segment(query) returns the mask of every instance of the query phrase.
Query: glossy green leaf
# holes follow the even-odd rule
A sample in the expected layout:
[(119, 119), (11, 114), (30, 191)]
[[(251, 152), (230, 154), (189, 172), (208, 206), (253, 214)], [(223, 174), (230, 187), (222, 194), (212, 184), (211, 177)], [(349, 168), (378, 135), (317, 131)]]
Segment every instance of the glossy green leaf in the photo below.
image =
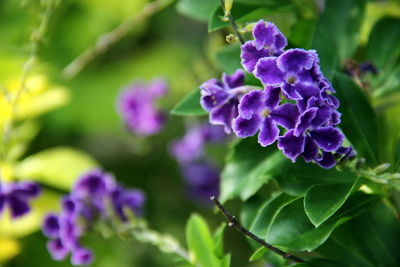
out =
[(341, 183), (330, 184), (320, 185), (315, 185), (310, 188), (306, 193), (304, 200), (304, 205), (305, 211), (311, 222), (317, 227), (331, 217), (345, 202), (357, 185), (357, 179), (355, 182)]
[(378, 143), (378, 131), (376, 115), (368, 100), (364, 94), (351, 78), (343, 74), (337, 73), (334, 80), (333, 85), (337, 92), (336, 95), (339, 99), (341, 103), (339, 110), (342, 114), (340, 126), (346, 136), (354, 146), (355, 149), (360, 157), (365, 157), (369, 165), (375, 165), (379, 162), (377, 157), (379, 144)]
[(332, 235), (332, 240), (318, 250), (319, 253), (341, 263), (342, 266), (358, 266), (362, 267), (383, 266), (397, 266), (400, 261), (400, 256), (398, 252), (400, 250), (400, 246), (398, 241), (400, 237), (400, 226), (397, 217), (389, 207), (380, 202), (372, 207), (365, 213), (338, 228)]
[(387, 17), (380, 20), (374, 27), (369, 37), (367, 48), (368, 59), (372, 61), (376, 66), (382, 69), (391, 65), (396, 62), (399, 57), (400, 53), (400, 19), (396, 18), (391, 18)]
[(357, 175), (346, 168), (339, 170), (335, 168), (327, 169), (322, 169), (319, 165), (311, 163), (306, 163), (301, 159), (300, 159), (294, 164), (289, 160), (282, 161), (279, 166), (272, 170), (271, 174), (278, 182), (283, 191), (289, 194), (299, 196), (303, 196), (311, 186), (319, 184), (328, 184), (348, 182), (353, 183), (357, 179)]
[(248, 138), (239, 141), (231, 147), (231, 150), (227, 158), (227, 162), (223, 170), (222, 175), (221, 195), (220, 198), (222, 202), (235, 197), (241, 197), (241, 199), (245, 200), (252, 196), (261, 186), (273, 178), (269, 173), (275, 168), (280, 161), (285, 160), (281, 152), (272, 146), (265, 148), (259, 145), (255, 138)]
[(206, 223), (203, 218), (196, 214), (193, 214), (188, 221), (186, 227), (186, 234), (187, 242), (190, 252), (193, 256), (193, 263), (199, 264), (199, 266), (206, 267), (206, 266), (213, 267), (219, 267), (219, 262), (218, 258), (214, 255), (214, 245), (212, 237), (208, 227)]
[(187, 116), (197, 116), (209, 114), (201, 107), (200, 102), (200, 96), (201, 98), (200, 90), (196, 89), (190, 93), (177, 104), (175, 106), (171, 111), (170, 113), (174, 115)]
[(262, 246), (263, 247), (261, 247), (254, 252), (250, 257), (249, 262), (255, 261), (263, 257), (266, 252), (267, 252), (267, 248), (266, 248)]
[(28, 179), (42, 183), (64, 190), (70, 190), (75, 181), (81, 174), (98, 166), (95, 160), (85, 153), (77, 149), (66, 147), (59, 147), (40, 151), (36, 154), (30, 156), (20, 162), (16, 167), (16, 176), (20, 179)]
[(267, 236), (267, 241), (274, 245), (285, 249), (297, 251), (312, 251), (324, 243), (331, 234), (334, 229), (352, 218), (357, 216), (365, 210), (372, 201), (377, 199), (376, 196), (359, 193), (350, 197), (343, 207), (330, 219), (316, 228), (309, 220), (303, 208), (303, 199), (299, 199), (282, 208), (271, 224)]
[[(333, 77), (335, 69), (336, 69), (343, 59), (351, 57), (358, 45), (359, 33), (365, 7), (366, 0), (336, 0), (334, 1), (326, 1), (324, 11), (317, 23), (315, 30), (312, 44), (312, 48), (316, 49), (319, 55), (321, 68), (324, 73), (329, 79)], [(340, 14), (340, 19), (338, 19), (338, 14)]]
[(207, 22), (210, 16), (215, 9), (220, 3), (220, 1), (218, 0), (181, 0), (177, 3), (176, 7), (178, 12), (189, 17), (203, 22)]
[(266, 201), (266, 203), (260, 207), (250, 228), (251, 232), (258, 236), (266, 236), (271, 223), (282, 208), (298, 198), (282, 193), (277, 195), (271, 199)]

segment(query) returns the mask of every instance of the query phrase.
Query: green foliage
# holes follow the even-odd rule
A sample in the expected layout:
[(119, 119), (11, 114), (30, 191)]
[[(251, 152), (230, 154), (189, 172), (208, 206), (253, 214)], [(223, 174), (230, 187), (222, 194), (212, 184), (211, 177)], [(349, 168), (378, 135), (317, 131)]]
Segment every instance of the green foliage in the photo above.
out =
[(190, 93), (184, 98), (171, 110), (171, 114), (175, 115), (188, 116), (197, 116), (209, 114), (201, 107), (200, 102), (200, 90), (196, 89)]
[(196, 0), (181, 0), (177, 3), (176, 7), (179, 12), (192, 18), (200, 21), (207, 22), (211, 14), (215, 8), (219, 5), (219, 1), (217, 0), (204, 0), (200, 1)]
[(367, 47), (367, 51), (368, 57), (375, 65), (381, 69), (385, 69), (390, 66), (392, 66), (398, 60), (400, 52), (400, 19), (392, 18), (387, 17), (380, 20), (374, 27), (370, 35)]
[(186, 225), (186, 236), (189, 252), (191, 255), (191, 263), (195, 266), (208, 267), (221, 267), (230, 266), (230, 255), (223, 255), (223, 238), (224, 226), (219, 227), (213, 237), (206, 223), (203, 218), (196, 214), (192, 214)]
[(359, 156), (365, 157), (367, 161), (370, 165), (375, 165), (379, 162), (378, 155), (378, 151), (379, 145), (377, 141), (378, 139), (378, 131), (376, 115), (367, 98), (358, 86), (347, 76), (338, 73), (335, 77), (333, 84), (337, 92), (337, 96), (341, 102), (339, 110), (342, 114), (341, 128), (346, 136), (354, 146)]

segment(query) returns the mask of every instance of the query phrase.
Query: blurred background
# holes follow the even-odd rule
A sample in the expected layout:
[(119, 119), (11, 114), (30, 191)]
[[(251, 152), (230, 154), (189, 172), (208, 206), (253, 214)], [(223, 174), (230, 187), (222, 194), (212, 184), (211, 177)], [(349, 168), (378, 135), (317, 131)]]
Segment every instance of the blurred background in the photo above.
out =
[[(105, 51), (97, 55), (72, 77), (65, 74), (65, 68), (84, 51), (95, 44), (103, 34), (111, 31), (123, 22), (139, 15), (150, 1), (146, 0), (63, 0), (52, 12), (47, 31), (38, 53), (38, 59), (31, 72), (45, 76), (49, 84), (61, 86), (68, 91), (64, 104), (38, 118), (37, 131), (23, 155), (28, 156), (50, 148), (64, 146), (73, 147), (88, 154), (99, 166), (114, 174), (123, 185), (142, 189), (147, 195), (144, 215), (149, 222), (150, 227), (161, 232), (173, 234), (185, 245), (185, 224), (191, 212), (197, 212), (204, 216), (213, 230), (223, 221), (222, 216), (213, 212), (212, 206), (194, 201), (186, 193), (179, 166), (168, 152), (170, 142), (184, 135), (186, 126), (198, 122), (200, 118), (168, 115), (166, 126), (160, 134), (144, 138), (130, 133), (123, 124), (116, 109), (118, 93), (137, 79), (148, 81), (155, 77), (165, 78), (169, 85), (169, 94), (160, 100), (160, 107), (167, 112), (181, 99), (207, 79), (220, 76), (221, 66), (215, 59), (215, 53), (226, 44), (225, 38), (230, 29), (208, 33), (205, 14), (212, 12), (215, 7), (215, 0), (197, 0), (210, 2), (209, 9), (193, 13), (188, 6), (189, 1), (179, 1), (178, 5), (172, 3), (153, 15), (140, 20), (119, 40)], [(30, 1), (2, 0), (0, 4), (0, 84), (4, 85), (11, 80), (21, 77), (24, 63), (29, 58), (31, 33), (38, 27), (45, 6), (39, 0)], [(93, 266), (174, 266), (174, 259), (149, 245), (112, 239), (100, 241), (96, 236), (89, 236), (85, 242), (95, 250), (96, 259)], [(271, 8), (268, 15), (253, 14), (254, 18), (267, 18), (276, 23), (289, 38), (289, 44), (309, 48), (314, 24), (324, 7), (324, 1), (293, 0), (294, 9)], [(27, 235), (20, 236), (18, 243), (0, 243), (0, 260), (6, 266), (70, 266), (69, 262), (56, 262), (51, 259), (46, 249), (46, 238), (35, 228)], [(232, 266), (247, 266), (251, 250), (244, 238), (233, 230), (227, 229), (225, 251), (232, 251)], [(400, 17), (400, 9), (396, 1), (385, 1), (384, 11), (370, 14), (364, 27), (360, 41), (365, 43), (373, 23), (384, 14)], [(208, 148), (215, 161), (222, 168), (227, 146), (223, 144)], [(227, 206), (236, 213), (240, 203), (233, 201)], [(58, 196), (49, 200), (44, 204), (57, 206)], [(60, 195), (65, 191), (47, 186)], [(68, 165), (58, 173), (68, 172)]]

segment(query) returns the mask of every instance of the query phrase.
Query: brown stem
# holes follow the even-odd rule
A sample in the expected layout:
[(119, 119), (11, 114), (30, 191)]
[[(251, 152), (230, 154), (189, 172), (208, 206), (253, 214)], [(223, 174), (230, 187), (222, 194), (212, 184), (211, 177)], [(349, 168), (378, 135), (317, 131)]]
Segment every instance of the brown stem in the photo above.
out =
[(236, 218), (236, 217), (230, 214), (224, 207), (216, 198), (216, 197), (213, 196), (210, 198), (222, 213), (227, 220), (228, 222), (228, 226), (233, 227), (234, 227), (240, 232), (258, 243), (263, 246), (269, 249), (275, 253), (279, 255), (288, 260), (299, 263), (303, 263), (306, 262), (306, 261), (295, 256), (285, 252), (277, 248), (258, 237), (242, 226)]
[[(228, 18), (231, 25), (233, 29), (235, 34), (238, 38), (242, 45), (243, 44), (245, 43), (244, 39), (239, 30), (239, 28), (234, 19), (232, 15), (229, 12)], [(222, 9), (225, 11), (225, 4), (224, 0), (221, 0)]]

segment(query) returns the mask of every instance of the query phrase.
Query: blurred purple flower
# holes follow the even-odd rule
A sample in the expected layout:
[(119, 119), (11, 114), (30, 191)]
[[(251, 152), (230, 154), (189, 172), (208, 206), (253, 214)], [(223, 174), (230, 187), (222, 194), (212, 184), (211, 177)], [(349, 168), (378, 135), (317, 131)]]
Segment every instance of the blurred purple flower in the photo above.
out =
[(208, 162), (192, 162), (183, 166), (182, 170), (183, 176), (185, 180), (189, 196), (195, 199), (204, 203), (208, 203), (211, 196), (219, 196), (219, 185), (220, 179), (219, 172), (213, 165)]
[(208, 143), (214, 143), (223, 141), (227, 136), (223, 128), (224, 127), (211, 125), (208, 123), (202, 123), (204, 124), (197, 125), (189, 129), (185, 135), (179, 140), (173, 141), (170, 147), (170, 153), (176, 158), (178, 162), (182, 163), (194, 161), (204, 156), (204, 146)]
[(11, 217), (12, 219), (16, 219), (29, 213), (30, 209), (29, 202), (40, 195), (40, 187), (36, 183), (30, 182), (14, 182), (12, 183), (0, 183), (0, 214), (8, 207), (10, 211)]
[(89, 250), (81, 246), (80, 239), (86, 232), (91, 230), (93, 225), (99, 223), (106, 223), (117, 218), (122, 222), (128, 221), (128, 209), (137, 216), (141, 215), (144, 202), (144, 194), (138, 190), (127, 190), (117, 184), (112, 176), (97, 169), (88, 172), (82, 175), (75, 184), (71, 193), (63, 198), (61, 203), (62, 209), (60, 214), (49, 213), (44, 219), (42, 230), (45, 236), (49, 238), (47, 247), (53, 259), (58, 260), (63, 260), (71, 253), (71, 263), (74, 265), (89, 265), (93, 260), (93, 253)]
[(119, 97), (118, 104), (119, 111), (122, 118), (130, 131), (142, 136), (147, 136), (156, 134), (163, 128), (165, 120), (165, 116), (156, 106), (156, 100), (163, 96), (167, 93), (167, 85), (163, 80), (155, 79), (148, 85), (138, 82), (133, 84), (123, 91)]

